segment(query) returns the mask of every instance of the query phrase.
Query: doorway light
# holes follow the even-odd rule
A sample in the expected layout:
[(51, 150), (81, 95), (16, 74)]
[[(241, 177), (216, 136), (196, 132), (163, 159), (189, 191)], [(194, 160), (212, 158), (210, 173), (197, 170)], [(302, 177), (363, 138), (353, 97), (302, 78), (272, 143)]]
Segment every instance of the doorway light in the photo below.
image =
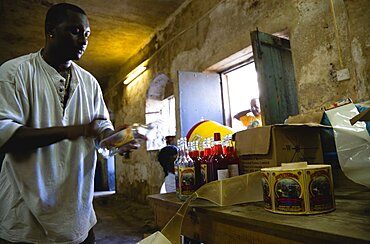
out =
[(127, 75), (125, 80), (122, 82), (126, 85), (127, 85), (134, 80), (146, 70), (146, 66), (143, 64), (146, 62), (144, 62), (138, 66)]

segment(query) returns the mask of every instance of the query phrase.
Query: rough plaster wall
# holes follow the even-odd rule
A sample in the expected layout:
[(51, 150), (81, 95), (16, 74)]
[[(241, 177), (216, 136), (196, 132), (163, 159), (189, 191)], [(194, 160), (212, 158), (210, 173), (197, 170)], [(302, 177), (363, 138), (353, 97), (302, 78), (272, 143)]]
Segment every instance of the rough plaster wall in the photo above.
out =
[[(160, 166), (156, 159), (157, 155), (157, 151), (147, 152), (145, 144), (131, 155), (129, 159), (124, 159), (123, 157), (117, 156), (116, 161), (116, 186), (118, 192), (122, 193), (131, 198), (144, 202), (148, 193), (159, 192), (160, 185), (162, 184), (164, 175)], [(140, 123), (145, 123), (145, 118), (146, 96), (150, 81), (147, 76), (150, 75), (150, 72), (146, 72), (126, 87), (124, 95), (132, 99), (123, 99), (122, 107), (115, 112), (115, 127), (125, 124)], [(108, 103), (121, 101), (117, 97)], [(117, 89), (123, 89), (123, 85), (117, 87)]]
[[(334, 20), (329, 1), (299, 1), (297, 4), (297, 9), (299, 13), (298, 23), (291, 35), (291, 39), (296, 75), (301, 112), (306, 112), (312, 110), (316, 110), (320, 107), (329, 103), (343, 98), (350, 97), (355, 101), (361, 101), (369, 99), (369, 77), (365, 74), (369, 74), (369, 46), (366, 50), (366, 40), (369, 40), (369, 31), (363, 31), (364, 29), (370, 30), (369, 25), (369, 1), (344, 1), (338, 0), (334, 2), (333, 0), (338, 31), (338, 39), (336, 38)], [(336, 81), (336, 71), (344, 68), (348, 68), (351, 76), (351, 80), (341, 81)], [(342, 51), (340, 56), (338, 47)], [(359, 28), (364, 28), (360, 33)], [(309, 95), (305, 92), (309, 90)]]
[[(329, 1), (299, 1), (296, 6), (298, 14), (297, 25), (291, 33), (291, 41), (297, 84), (298, 84), (297, 91), (299, 95), (300, 106), (300, 110), (304, 112), (311, 109), (319, 104), (322, 105), (326, 102), (332, 100), (333, 94), (333, 86), (338, 86), (334, 79), (336, 78), (334, 69), (336, 66), (334, 62), (338, 53), (336, 45), (333, 41), (335, 39), (334, 34), (334, 30), (330, 13), (330, 8)], [(310, 91), (309, 96), (306, 92)]]
[(358, 100), (364, 100), (369, 99), (370, 89), (370, 20), (370, 1), (366, 0), (357, 1), (357, 4), (352, 4), (351, 1), (345, 1), (345, 9), (347, 10), (349, 23), (348, 26), (350, 37), (349, 42), (351, 46), (351, 56), (353, 62), (352, 67), (354, 67), (352, 71), (354, 82), (354, 90), (357, 90), (358, 94)]
[[(304, 112), (317, 109), (328, 101), (334, 101), (342, 97), (351, 96), (355, 101), (369, 99), (370, 84), (369, 79), (370, 70), (369, 65), (369, 24), (368, 17), (370, 13), (369, 0), (353, 1), (334, 0), (337, 11), (337, 18), (343, 66), (348, 68), (351, 73), (351, 80), (339, 82), (335, 81), (335, 70), (341, 68), (340, 65), (334, 26), (331, 15), (329, 1), (313, 0), (268, 1), (256, 0), (245, 1), (228, 0), (224, 1), (196, 0), (187, 6), (180, 15), (176, 17), (171, 24), (157, 35), (159, 48), (153, 55), (149, 65), (149, 69), (139, 81), (128, 86), (124, 91), (123, 97), (115, 97), (115, 101), (121, 100), (123, 107), (117, 110), (122, 114), (122, 122), (143, 122), (144, 118), (146, 92), (152, 79), (159, 73), (165, 73), (174, 84), (175, 99), (178, 92), (177, 71), (201, 71), (238, 51), (250, 46), (250, 32), (258, 27), (260, 31), (271, 33), (287, 31), (291, 41), (300, 111)], [(134, 153), (130, 160), (117, 159), (124, 162), (117, 168), (118, 180), (118, 191), (132, 196), (137, 192), (136, 198), (144, 199), (146, 194), (150, 194), (158, 192), (162, 179), (159, 165), (156, 161), (153, 153), (148, 153), (143, 149)], [(179, 120), (176, 125), (179, 131)], [(363, 90), (358, 92), (358, 87)], [(177, 119), (179, 114), (177, 107)], [(133, 188), (128, 189), (128, 185)]]

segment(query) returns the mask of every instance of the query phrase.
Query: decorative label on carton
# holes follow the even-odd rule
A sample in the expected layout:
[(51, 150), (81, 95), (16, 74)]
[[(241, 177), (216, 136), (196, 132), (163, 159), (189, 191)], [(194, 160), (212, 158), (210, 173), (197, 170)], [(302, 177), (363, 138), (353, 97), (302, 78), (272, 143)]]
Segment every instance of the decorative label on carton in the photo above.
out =
[(333, 189), (333, 183), (330, 165), (307, 165), (307, 162), (297, 162), (293, 163), (283, 163), (281, 167), (273, 167), (261, 169), (261, 177), (263, 189), (263, 197), (265, 205), (265, 209), (272, 212), (284, 214), (292, 214), (296, 215), (305, 214), (315, 214), (333, 211), (335, 209), (335, 205)]
[(307, 176), (309, 179), (310, 209), (314, 211), (321, 211), (331, 209), (333, 208), (333, 198), (331, 186), (332, 186), (331, 181), (330, 175), (328, 170), (323, 170), (313, 171), (307, 171)]
[(305, 211), (305, 207), (303, 195), (304, 191), (300, 182), (299, 176), (302, 175), (302, 171), (296, 171), (298, 172), (275, 174), (275, 184), (274, 188), (275, 200), (275, 204), (276, 210), (280, 211), (295, 212), (300, 212)]
[(263, 193), (264, 205), (265, 209), (272, 209), (271, 189), (269, 182), (269, 173), (267, 173), (261, 172), (262, 176), (262, 183)]

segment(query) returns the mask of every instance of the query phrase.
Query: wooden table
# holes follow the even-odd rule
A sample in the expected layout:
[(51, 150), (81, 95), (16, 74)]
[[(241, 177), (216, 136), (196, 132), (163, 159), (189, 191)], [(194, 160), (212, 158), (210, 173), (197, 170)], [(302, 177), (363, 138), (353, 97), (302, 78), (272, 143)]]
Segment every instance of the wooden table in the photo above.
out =
[[(335, 194), (336, 210), (329, 213), (302, 216), (275, 214), (264, 210), (263, 206), (263, 202), (249, 203), (225, 207), (212, 206), (208, 201), (198, 199), (192, 202), (187, 215), (183, 223), (182, 234), (188, 237), (208, 244), (243, 243), (336, 243), (359, 243), (370, 242), (370, 189), (357, 185), (356, 187), (345, 185), (335, 190)], [(175, 193), (149, 195), (147, 196), (154, 210), (156, 219), (156, 223), (161, 230), (183, 203), (177, 198)]]

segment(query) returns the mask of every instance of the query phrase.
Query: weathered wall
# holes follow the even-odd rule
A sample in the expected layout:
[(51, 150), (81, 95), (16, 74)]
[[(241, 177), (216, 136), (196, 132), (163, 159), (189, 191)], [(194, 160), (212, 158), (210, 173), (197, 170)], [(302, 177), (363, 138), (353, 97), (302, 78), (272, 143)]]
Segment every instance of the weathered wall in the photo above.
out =
[[(160, 73), (166, 74), (174, 84), (175, 96), (178, 92), (177, 79), (177, 71), (201, 71), (250, 45), (250, 32), (258, 27), (260, 31), (273, 34), (283, 31), (288, 31), (291, 43), (298, 94), (300, 112), (315, 110), (329, 102), (350, 96), (355, 101), (369, 100), (370, 96), (370, 20), (370, 1), (366, 0), (347, 1), (341, 0), (333, 0), (335, 7), (338, 39), (335, 34), (335, 27), (329, 1), (315, 0), (292, 0), (288, 1), (274, 0), (269, 1), (265, 0), (195, 0), (182, 9), (181, 13), (174, 18), (165, 29), (159, 32), (150, 44), (142, 49), (110, 82), (110, 89), (106, 95), (107, 103), (115, 111), (117, 124), (123, 123), (144, 122), (146, 93), (153, 78)], [(145, 147), (134, 153), (129, 160), (117, 158), (117, 185), (118, 191), (139, 200), (145, 200), (145, 195), (158, 192), (163, 175), (155, 158), (155, 152), (147, 153)], [(116, 83), (123, 74), (127, 74), (134, 66), (150, 56), (149, 71), (127, 87)], [(335, 80), (335, 70), (348, 67), (352, 79), (339, 82)]]

